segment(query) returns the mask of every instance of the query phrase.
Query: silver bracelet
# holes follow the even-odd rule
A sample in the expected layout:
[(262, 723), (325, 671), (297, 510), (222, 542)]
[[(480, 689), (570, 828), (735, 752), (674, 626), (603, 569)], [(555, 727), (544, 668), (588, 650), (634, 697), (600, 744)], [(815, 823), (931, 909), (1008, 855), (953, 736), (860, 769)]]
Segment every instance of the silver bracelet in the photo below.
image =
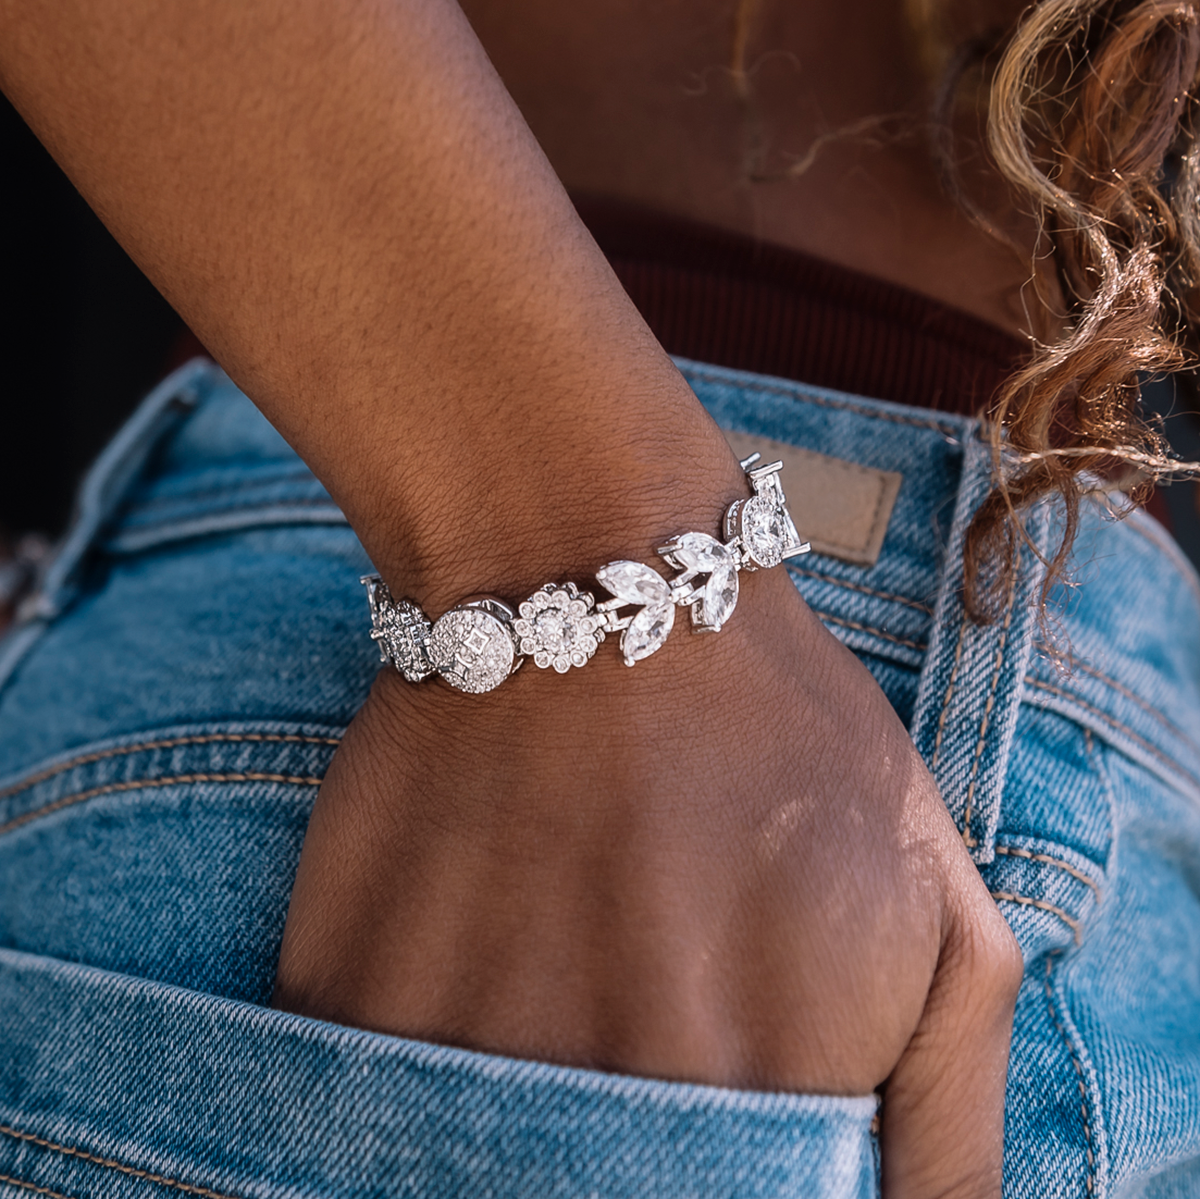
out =
[[(382, 661), (391, 663), (409, 682), (417, 683), (437, 673), (454, 688), (476, 694), (493, 690), (531, 657), (537, 666), (563, 672), (586, 665), (607, 635), (619, 632), (625, 662), (628, 667), (660, 650), (673, 626), (676, 607), (689, 607), (694, 632), (719, 632), (738, 603), (739, 571), (771, 568), (810, 549), (798, 536), (780, 482), (781, 461), (757, 467), (758, 453), (740, 462), (754, 494), (731, 504), (723, 519), (723, 541), (699, 531), (674, 536), (656, 552), (679, 574), (668, 580), (646, 564), (627, 560), (611, 562), (597, 570), (596, 579), (614, 598), (597, 604), (593, 595), (571, 583), (547, 584), (513, 609), (499, 599), (488, 597), (463, 602), (433, 622), (413, 600), (394, 599), (379, 575), (364, 576), (373, 624), (371, 635), (379, 647)], [(637, 608), (630, 615), (618, 615), (621, 608)]]

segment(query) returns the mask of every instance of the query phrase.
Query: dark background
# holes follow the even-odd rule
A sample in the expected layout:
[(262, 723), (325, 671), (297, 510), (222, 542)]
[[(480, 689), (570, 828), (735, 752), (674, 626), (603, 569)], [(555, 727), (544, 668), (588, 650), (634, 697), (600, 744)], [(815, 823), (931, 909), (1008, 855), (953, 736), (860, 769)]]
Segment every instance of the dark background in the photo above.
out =
[(74, 490), (84, 470), (143, 395), (164, 372), (184, 331), (184, 324), (107, 232), (8, 102), (0, 97), (0, 272), (7, 300), (0, 330), (3, 369), (0, 378), (0, 532), (9, 539), (31, 530), (57, 537), (68, 519)]
[[(73, 494), (85, 469), (155, 381), (200, 348), (178, 317), (100, 223), (8, 102), (0, 95), (0, 276), (8, 302), (0, 327), (0, 551), (30, 531), (57, 538), (69, 519)], [(1162, 416), (1174, 450), (1185, 460), (1200, 460), (1200, 420), (1193, 416), (1195, 380), (1164, 380), (1143, 389), (1147, 407)], [(1200, 566), (1200, 520), (1197, 484), (1188, 482), (1162, 489), (1151, 510), (1168, 522), (1186, 553)]]

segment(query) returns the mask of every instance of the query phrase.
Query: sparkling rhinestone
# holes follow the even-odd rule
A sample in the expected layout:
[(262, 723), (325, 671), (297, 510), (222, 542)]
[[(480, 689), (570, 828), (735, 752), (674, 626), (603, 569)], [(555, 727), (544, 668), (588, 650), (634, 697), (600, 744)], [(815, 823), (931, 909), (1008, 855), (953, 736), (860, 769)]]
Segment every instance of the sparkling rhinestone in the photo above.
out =
[(561, 609), (555, 607), (544, 611), (533, 621), (535, 641), (552, 653), (559, 653), (572, 641), (575, 628), (561, 613)]
[(739, 580), (736, 568), (729, 566), (724, 566), (712, 572), (705, 586), (702, 604), (703, 624), (717, 630), (726, 622), (736, 606), (739, 593)]
[(434, 670), (426, 655), (426, 644), (432, 625), (417, 605), (407, 600), (391, 600), (388, 595), (377, 600), (376, 631), (372, 634), (384, 650), (387, 657), (409, 682), (417, 682), (429, 676)]
[(762, 496), (755, 495), (742, 506), (740, 517), (740, 527), (742, 540), (752, 561), (757, 565), (764, 568), (774, 567), (782, 561), (783, 552), (793, 540), (794, 530), (785, 510)]
[(698, 532), (688, 532), (673, 538), (667, 547), (672, 557), (677, 559), (684, 568), (700, 572), (709, 572), (725, 566), (734, 561), (733, 551), (716, 539), (706, 534)]
[(616, 597), (627, 603), (640, 605), (658, 605), (671, 603), (668, 585), (661, 575), (646, 565), (633, 561), (617, 561), (603, 566), (597, 573), (597, 580)]
[(668, 598), (665, 603), (643, 607), (634, 617), (629, 626), (624, 632), (620, 643), (626, 665), (630, 666), (656, 652), (665, 642), (674, 622), (675, 608)]
[(516, 655), (513, 639), (504, 623), (491, 612), (466, 606), (449, 611), (434, 624), (428, 643), (429, 658), (432, 664), (448, 683), (462, 691), (476, 693), (488, 692), (505, 680), (512, 671)]
[(561, 587), (549, 584), (520, 605), (521, 617), (514, 622), (514, 630), (519, 638), (522, 652), (533, 656), (535, 664), (542, 668), (552, 667), (562, 674), (572, 665), (583, 665), (594, 653), (599, 641), (595, 633), (600, 618), (592, 614), (594, 598), (569, 583)]

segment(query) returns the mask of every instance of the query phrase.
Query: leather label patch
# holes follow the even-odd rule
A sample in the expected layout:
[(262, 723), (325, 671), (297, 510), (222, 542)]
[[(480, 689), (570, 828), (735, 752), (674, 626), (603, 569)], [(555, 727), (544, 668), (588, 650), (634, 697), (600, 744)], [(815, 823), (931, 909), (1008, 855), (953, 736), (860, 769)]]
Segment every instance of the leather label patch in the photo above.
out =
[(903, 476), (899, 473), (875, 469), (755, 435), (724, 430), (726, 438), (740, 459), (758, 451), (764, 463), (782, 459), (781, 481), (791, 513), (801, 537), (810, 541), (814, 552), (861, 566), (873, 566), (877, 560)]

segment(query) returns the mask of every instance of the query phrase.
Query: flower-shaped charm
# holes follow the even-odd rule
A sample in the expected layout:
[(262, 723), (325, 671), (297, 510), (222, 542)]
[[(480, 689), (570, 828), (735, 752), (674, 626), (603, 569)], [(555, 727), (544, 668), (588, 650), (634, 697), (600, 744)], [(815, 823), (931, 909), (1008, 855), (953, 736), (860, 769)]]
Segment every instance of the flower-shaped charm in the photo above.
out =
[(594, 597), (586, 592), (580, 592), (571, 582), (561, 586), (548, 584), (519, 605), (519, 616), (512, 625), (522, 654), (532, 656), (537, 667), (552, 668), (564, 674), (571, 666), (582, 667), (594, 654), (604, 635), (602, 616), (594, 614)]

